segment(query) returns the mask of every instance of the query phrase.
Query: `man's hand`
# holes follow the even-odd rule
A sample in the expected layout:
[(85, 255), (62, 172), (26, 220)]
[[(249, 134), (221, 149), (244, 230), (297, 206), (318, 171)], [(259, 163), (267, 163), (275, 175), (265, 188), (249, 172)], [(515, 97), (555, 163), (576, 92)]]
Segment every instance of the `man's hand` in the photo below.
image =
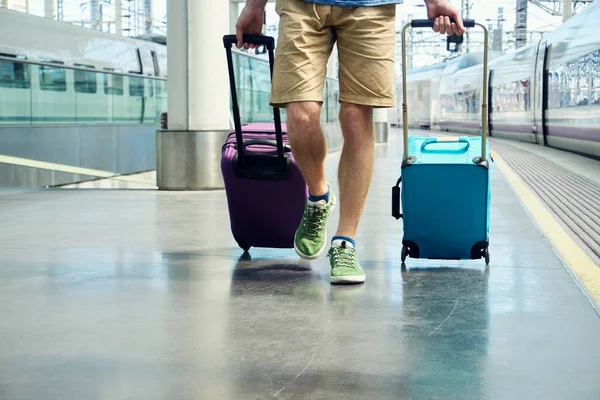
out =
[[(462, 19), (457, 9), (452, 6), (447, 0), (425, 0), (427, 11), (427, 19), (435, 19), (433, 30), (442, 34), (452, 35), (453, 34), (462, 35), (465, 31)], [(450, 18), (454, 19), (457, 23), (451, 23)]]
[[(252, 34), (259, 35), (261, 34), (264, 21), (264, 11), (267, 1), (268, 0), (247, 0), (246, 4), (241, 13), (236, 24), (237, 48), (242, 48), (242, 43), (246, 51), (249, 47), (253, 48), (256, 46), (243, 43), (243, 34)], [(221, 2), (225, 0), (217, 0)]]

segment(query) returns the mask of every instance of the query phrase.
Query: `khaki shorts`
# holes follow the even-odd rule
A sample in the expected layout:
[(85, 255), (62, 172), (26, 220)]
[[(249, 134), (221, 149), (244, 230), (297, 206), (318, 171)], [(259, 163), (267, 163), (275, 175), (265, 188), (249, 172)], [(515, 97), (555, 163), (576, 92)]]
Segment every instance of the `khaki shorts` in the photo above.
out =
[(285, 107), (286, 103), (300, 101), (323, 101), (324, 80), (326, 76), (328, 60), (335, 42), (337, 41), (339, 64), (340, 101), (377, 107), (394, 107), (395, 22), (396, 4), (364, 7), (341, 7), (318, 4), (302, 0), (276, 0), (276, 12), (280, 17), (279, 32), (275, 59), (271, 97), (271, 106)]

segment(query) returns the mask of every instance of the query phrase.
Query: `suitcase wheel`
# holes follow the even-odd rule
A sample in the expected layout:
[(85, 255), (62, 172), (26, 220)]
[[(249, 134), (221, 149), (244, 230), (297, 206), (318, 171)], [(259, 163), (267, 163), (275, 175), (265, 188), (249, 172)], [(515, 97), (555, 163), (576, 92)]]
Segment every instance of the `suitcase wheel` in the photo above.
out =
[(486, 248), (484, 251), (484, 256), (486, 264), (487, 265), (489, 265), (490, 257), (489, 248)]
[(401, 259), (402, 263), (404, 263), (409, 253), (409, 248), (403, 245), (401, 253)]
[(248, 252), (248, 250), (252, 247), (249, 245), (244, 241), (235, 235), (234, 234), (234, 239), (235, 239), (239, 247), (243, 249), (245, 251), (243, 252)]

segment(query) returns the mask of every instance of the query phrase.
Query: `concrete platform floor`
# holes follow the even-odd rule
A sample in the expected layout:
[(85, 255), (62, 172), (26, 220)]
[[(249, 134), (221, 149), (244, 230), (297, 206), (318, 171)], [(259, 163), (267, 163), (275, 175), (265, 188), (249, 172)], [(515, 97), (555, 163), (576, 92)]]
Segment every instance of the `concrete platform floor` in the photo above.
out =
[[(0, 190), (0, 399), (555, 399), (600, 399), (600, 382), (596, 377), (600, 362), (600, 319), (537, 228), (502, 175), (492, 163), (493, 189), (490, 268), (484, 268), (484, 261), (442, 262), (408, 259), (406, 272), (400, 268), (402, 225), (390, 216), (391, 189), (399, 174), (401, 141), (394, 135), (388, 145), (378, 145), (375, 173), (358, 239), (360, 259), (368, 277), (364, 285), (336, 287), (329, 284), (328, 260), (324, 256), (313, 262), (300, 261), (292, 250), (251, 249), (252, 260), (240, 259), (241, 251), (231, 238), (224, 192), (181, 193), (146, 190)], [(336, 169), (339, 153), (328, 158), (328, 177), (337, 192)], [(334, 234), (339, 213), (337, 207), (328, 228)]]

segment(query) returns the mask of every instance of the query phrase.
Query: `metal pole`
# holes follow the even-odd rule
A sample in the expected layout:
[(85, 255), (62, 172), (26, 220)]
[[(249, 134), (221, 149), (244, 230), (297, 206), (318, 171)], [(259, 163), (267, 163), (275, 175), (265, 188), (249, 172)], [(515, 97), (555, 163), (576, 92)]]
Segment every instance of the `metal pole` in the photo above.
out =
[(117, 35), (121, 35), (122, 33), (122, 0), (115, 0), (115, 30)]
[[(466, 12), (466, 19), (470, 19), (470, 2), (469, 0), (465, 0)], [(470, 46), (469, 47), (470, 41), (470, 34), (468, 30), (465, 32), (466, 36), (466, 51), (468, 54), (469, 50)]]
[[(408, 45), (409, 47), (407, 55), (407, 67), (406, 65), (407, 70), (408, 70), (412, 69), (413, 65), (413, 60), (414, 50), (413, 45), (414, 41), (414, 37), (412, 29), (411, 30), (409, 36), (409, 43)], [(413, 14), (408, 14), (408, 21), (410, 22), (413, 18)]]
[(145, 33), (150, 34), (152, 31), (153, 21), (153, 17), (152, 0), (145, 0), (145, 5), (144, 9), (145, 17)]
[(98, 0), (91, 0), (90, 3), (90, 11), (91, 29), (98, 29), (99, 11), (99, 5)]
[[(466, 4), (466, 0), (462, 0), (461, 3), (461, 16), (463, 20), (467, 18), (466, 16), (467, 8)], [(459, 54), (464, 55), (465, 52), (466, 54), (465, 48), (464, 46), (460, 46), (459, 50)], [(464, 33), (467, 34), (467, 32)]]
[(527, 44), (527, 18), (528, 0), (517, 0), (516, 5), (516, 13), (515, 36), (515, 50)]

